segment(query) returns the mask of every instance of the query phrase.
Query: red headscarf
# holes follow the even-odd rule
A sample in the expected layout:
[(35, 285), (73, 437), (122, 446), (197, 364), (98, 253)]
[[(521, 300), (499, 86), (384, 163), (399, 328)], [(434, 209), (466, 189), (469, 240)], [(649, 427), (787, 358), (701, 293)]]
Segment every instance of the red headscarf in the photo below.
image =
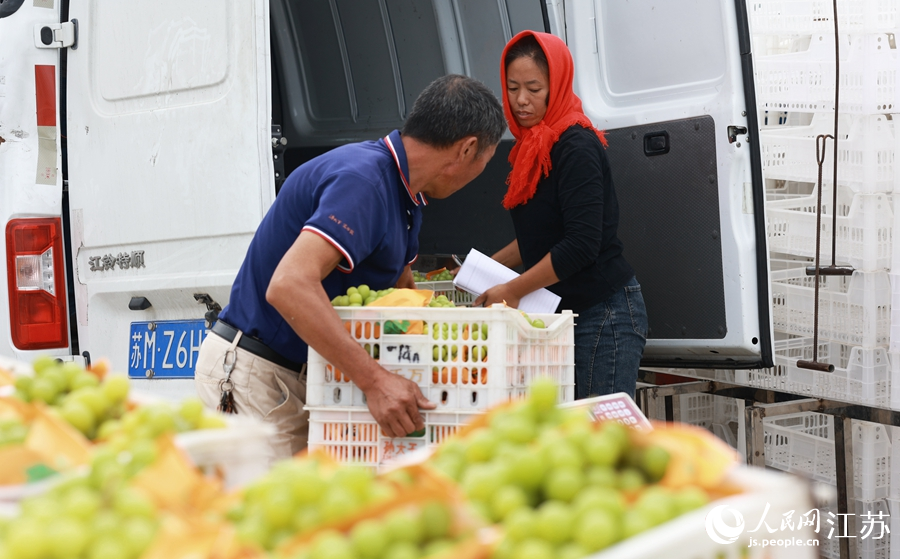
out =
[(507, 179), (508, 189), (503, 201), (504, 208), (510, 209), (526, 202), (534, 196), (539, 180), (548, 175), (551, 168), (550, 150), (558, 140), (561, 133), (573, 125), (578, 124), (595, 132), (603, 146), (607, 146), (605, 132), (595, 129), (587, 116), (583, 113), (581, 101), (573, 92), (573, 80), (574, 66), (572, 57), (565, 43), (555, 35), (525, 30), (513, 37), (504, 49), (501, 59), (501, 88), (506, 89), (506, 68), (505, 61), (508, 49), (524, 37), (530, 35), (535, 37), (547, 58), (549, 69), (549, 101), (546, 113), (541, 121), (530, 128), (520, 127), (512, 114), (507, 94), (503, 95), (504, 112), (511, 132), (516, 140), (508, 158), (513, 167)]

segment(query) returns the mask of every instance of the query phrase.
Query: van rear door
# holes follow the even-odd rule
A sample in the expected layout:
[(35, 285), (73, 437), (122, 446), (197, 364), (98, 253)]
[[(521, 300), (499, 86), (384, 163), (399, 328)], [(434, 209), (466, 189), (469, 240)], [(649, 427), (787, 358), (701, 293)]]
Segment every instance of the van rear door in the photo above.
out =
[(565, 29), (553, 29), (566, 39), (575, 61), (575, 89), (594, 124), (608, 131), (611, 166), (621, 211), (619, 233), (642, 288), (651, 324), (643, 366), (740, 368), (772, 365), (772, 342), (762, 177), (749, 35), (744, 1), (697, 0), (692, 2), (613, 2), (598, 0), (568, 0), (564, 2), (547, 2), (552, 22), (565, 21)]
[[(190, 378), (205, 327), (205, 312), (227, 303), (231, 285), (256, 228), (275, 196), (271, 145), (268, 0), (130, 0), (70, 0), (70, 17), (78, 20), (78, 48), (68, 52), (68, 158), (72, 240), (75, 251), (77, 316), (80, 347), (95, 358), (108, 357), (117, 371), (129, 370), (131, 377)], [(171, 383), (150, 382), (144, 389), (185, 394)]]
[(30, 362), (37, 354), (50, 354), (63, 357), (70, 353), (69, 306), (61, 209), (63, 204), (63, 174), (61, 169), (60, 126), (58, 88), (61, 80), (58, 71), (59, 52), (55, 47), (57, 36), (62, 41), (58, 2), (47, 0), (29, 2), (11, 0), (0, 3), (0, 217), (4, 238), (0, 245), (0, 258), (5, 270), (0, 278), (0, 355)]

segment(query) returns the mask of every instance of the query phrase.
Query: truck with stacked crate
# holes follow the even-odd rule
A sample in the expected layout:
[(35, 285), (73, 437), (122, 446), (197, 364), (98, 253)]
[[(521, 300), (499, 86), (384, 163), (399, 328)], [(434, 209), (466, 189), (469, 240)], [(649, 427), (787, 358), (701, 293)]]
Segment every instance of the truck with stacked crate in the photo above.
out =
[[(651, 322), (644, 365), (740, 369), (772, 366), (773, 352), (761, 159), (751, 43), (745, 1), (699, 0), (691, 3), (605, 2), (598, 0), (288, 0), (214, 1), (6, 0), (0, 4), (0, 170), (7, 270), (0, 305), (9, 318), (0, 321), (0, 354), (27, 361), (45, 352), (66, 359), (110, 359), (113, 369), (127, 371), (139, 389), (173, 398), (190, 394), (198, 346), (229, 297), (231, 284), (256, 228), (287, 174), (305, 161), (341, 144), (380, 137), (400, 126), (418, 92), (437, 76), (457, 72), (483, 80), (500, 96), (499, 57), (506, 40), (524, 28), (550, 32), (565, 39), (575, 59), (575, 88), (595, 126), (608, 131), (608, 150), (621, 209), (620, 234), (643, 289)], [(507, 135), (485, 172), (457, 195), (427, 206), (420, 241), (422, 255), (464, 254), (474, 247), (489, 255), (513, 239), (512, 223), (501, 206), (512, 138)], [(563, 316), (547, 318), (548, 327)]]

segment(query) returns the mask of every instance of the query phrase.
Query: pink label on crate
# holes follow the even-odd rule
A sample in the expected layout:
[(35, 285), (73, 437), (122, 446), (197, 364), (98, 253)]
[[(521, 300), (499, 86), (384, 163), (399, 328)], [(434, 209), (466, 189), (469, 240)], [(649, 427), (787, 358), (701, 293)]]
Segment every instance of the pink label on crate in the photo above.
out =
[(628, 426), (644, 429), (652, 429), (652, 426), (633, 400), (624, 394), (611, 394), (594, 400), (589, 408), (589, 412), (596, 421), (614, 420)]

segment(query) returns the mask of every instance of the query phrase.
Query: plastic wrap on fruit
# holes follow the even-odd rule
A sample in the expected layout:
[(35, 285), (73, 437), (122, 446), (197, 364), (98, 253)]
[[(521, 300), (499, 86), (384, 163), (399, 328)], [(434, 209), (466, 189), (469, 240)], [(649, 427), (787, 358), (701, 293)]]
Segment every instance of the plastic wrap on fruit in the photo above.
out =
[(369, 307), (423, 307), (428, 305), (431, 301), (434, 295), (433, 291), (425, 289), (407, 289), (396, 289), (392, 292), (368, 304)]
[[(164, 435), (155, 440), (156, 452), (156, 459), (134, 476), (132, 484), (150, 498), (158, 508), (169, 510), (207, 510), (216, 509), (219, 502), (225, 500), (220, 482), (205, 476), (189, 462), (182, 451), (176, 447), (170, 435)], [(226, 508), (223, 503), (219, 508)], [(165, 479), (165, 484), (159, 481)]]
[(695, 426), (677, 423), (653, 422), (654, 429), (650, 431), (634, 432), (633, 436), (639, 440), (639, 444), (654, 445), (666, 449), (670, 455), (668, 466), (660, 483), (666, 487), (675, 488), (696, 486), (711, 490), (719, 488), (728, 473), (738, 462), (738, 456), (735, 450), (707, 430)]
[(13, 398), (1, 398), (0, 403), (0, 416), (6, 444), (0, 444), (0, 485), (10, 485), (36, 481), (60, 471), (68, 470), (89, 463), (90, 459), (90, 443), (83, 435), (56, 414), (51, 412), (42, 404), (28, 404)]

